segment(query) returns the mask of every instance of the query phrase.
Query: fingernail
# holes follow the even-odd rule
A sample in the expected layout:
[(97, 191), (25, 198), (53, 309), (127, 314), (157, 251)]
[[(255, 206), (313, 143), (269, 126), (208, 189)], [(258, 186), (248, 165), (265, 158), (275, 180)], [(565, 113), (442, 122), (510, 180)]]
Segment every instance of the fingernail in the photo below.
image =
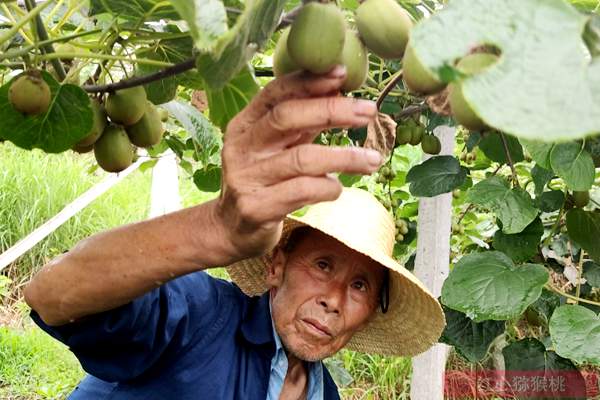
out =
[(367, 161), (373, 166), (379, 167), (381, 164), (382, 160), (381, 155), (378, 151), (372, 149), (368, 149), (364, 152), (366, 153)]
[(333, 78), (340, 78), (345, 76), (346, 74), (346, 67), (343, 65), (337, 65), (328, 73), (328, 77)]
[(367, 116), (371, 117), (376, 115), (377, 111), (376, 103), (372, 101), (368, 100), (357, 100), (353, 105), (353, 110), (356, 115), (361, 116)]

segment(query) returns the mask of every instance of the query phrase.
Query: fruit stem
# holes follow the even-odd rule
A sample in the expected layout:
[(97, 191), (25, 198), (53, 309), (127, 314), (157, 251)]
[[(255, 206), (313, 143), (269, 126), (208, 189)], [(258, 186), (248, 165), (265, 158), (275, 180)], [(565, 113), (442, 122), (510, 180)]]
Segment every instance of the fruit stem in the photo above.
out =
[[(50, 40), (45, 28), (42, 20), (39, 14), (34, 16), (35, 25), (35, 29), (37, 36), (37, 40), (38, 42)], [(52, 59), (51, 62), (59, 80), (62, 82), (66, 77), (66, 72), (59, 59)], [(53, 45), (49, 43), (42, 45), (37, 44), (42, 50), (42, 52), (46, 54), (50, 54), (54, 53)], [(35, 5), (34, 0), (25, 0), (25, 5), (28, 11), (32, 11)]]
[(144, 58), (140, 58), (132, 59), (126, 56), (122, 56), (92, 53), (65, 52), (55, 53), (50, 54), (46, 54), (38, 57), (38, 59), (43, 60), (48, 60), (66, 58), (95, 59), (103, 60), (124, 61), (134, 62), (140, 64), (144, 64), (157, 66), (162, 67), (170, 67), (174, 65), (171, 63), (148, 59)]
[(52, 0), (46, 0), (38, 5), (27, 13), (24, 17), (15, 23), (12, 27), (0, 34), (0, 45), (13, 37), (20, 29), (22, 27), (29, 22), (38, 15), (54, 1)]
[(398, 83), (402, 78), (403, 72), (402, 70), (399, 70), (395, 75), (393, 79), (387, 84), (381, 93), (376, 103), (378, 111), (380, 109), (381, 105), (385, 99), (391, 91)]
[(195, 59), (192, 58), (180, 63), (169, 67), (157, 72), (148, 75), (121, 80), (120, 82), (104, 85), (89, 85), (83, 86), (84, 91), (91, 93), (113, 92), (117, 90), (124, 89), (147, 84), (174, 75), (176, 75), (195, 68)]
[(543, 247), (547, 246), (559, 227), (565, 210), (564, 205), (563, 206), (560, 210), (556, 220), (552, 228), (551, 229), (550, 233), (543, 242), (541, 247)]
[(512, 177), (514, 184), (516, 187), (520, 187), (517, 175), (509, 148), (508, 149), (508, 144), (505, 136), (503, 132), (499, 132), (503, 145), (505, 153), (507, 157), (508, 162), (511, 169)]
[(577, 302), (581, 302), (593, 305), (600, 306), (600, 302), (596, 302), (591, 300), (585, 299), (575, 296), (569, 294), (565, 292), (560, 289), (555, 287), (549, 282), (545, 284), (547, 289), (563, 296), (571, 299)]
[(585, 253), (583, 249), (580, 249), (579, 261), (577, 265), (577, 281), (576, 292), (575, 296), (578, 297), (580, 296), (581, 284), (581, 280), (583, 268), (583, 262)]

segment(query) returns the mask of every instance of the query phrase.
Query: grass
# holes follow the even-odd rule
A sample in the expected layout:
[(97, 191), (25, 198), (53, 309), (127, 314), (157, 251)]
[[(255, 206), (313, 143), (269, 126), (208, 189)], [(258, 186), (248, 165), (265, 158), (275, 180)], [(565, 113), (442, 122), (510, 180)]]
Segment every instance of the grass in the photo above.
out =
[[(62, 399), (71, 392), (84, 373), (76, 359), (68, 349), (35, 326), (27, 316), (29, 309), (20, 299), (20, 287), (29, 280), (31, 273), (55, 256), (71, 248), (77, 241), (96, 232), (145, 218), (149, 207), (151, 171), (136, 172), (95, 201), (0, 274), (0, 400)], [(88, 173), (89, 168), (95, 164), (92, 156), (77, 156), (69, 152), (58, 155), (48, 155), (38, 151), (23, 151), (8, 143), (0, 146), (0, 253), (22, 238), (104, 177), (103, 171)], [(411, 366), (410, 359), (375, 356), (346, 351), (342, 351), (326, 362), (342, 388), (341, 392), (346, 399), (408, 399)], [(214, 198), (215, 194), (200, 193), (186, 174), (181, 174), (180, 185), (183, 206), (188, 207)], [(213, 275), (227, 279), (227, 273), (221, 267), (208, 271)]]

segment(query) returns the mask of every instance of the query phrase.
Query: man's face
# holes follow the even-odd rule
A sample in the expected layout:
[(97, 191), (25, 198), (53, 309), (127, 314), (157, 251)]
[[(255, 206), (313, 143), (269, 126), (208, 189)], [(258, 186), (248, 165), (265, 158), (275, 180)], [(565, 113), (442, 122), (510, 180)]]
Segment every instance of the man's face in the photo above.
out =
[(336, 240), (316, 230), (312, 230), (300, 240), (289, 255), (278, 249), (267, 275), (267, 283), (271, 287), (272, 311), (275, 327), (286, 349), (300, 359), (311, 361), (321, 360), (339, 351), (351, 338), (353, 334), (366, 326), (378, 306), (379, 292), (384, 278), (384, 268), (369, 258), (347, 247)]

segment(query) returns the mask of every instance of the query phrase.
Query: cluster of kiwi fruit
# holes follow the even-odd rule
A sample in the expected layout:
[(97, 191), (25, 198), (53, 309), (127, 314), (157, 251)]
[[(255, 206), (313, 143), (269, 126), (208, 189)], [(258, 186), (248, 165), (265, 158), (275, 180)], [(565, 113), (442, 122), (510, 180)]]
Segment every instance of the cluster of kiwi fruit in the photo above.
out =
[(104, 105), (95, 99), (90, 100), (94, 114), (94, 121), (92, 129), (88, 135), (74, 146), (73, 150), (80, 153), (85, 153), (93, 150), (96, 160), (101, 168), (109, 172), (120, 172), (132, 164), (134, 159), (136, 147), (150, 147), (160, 142), (164, 132), (163, 122), (168, 116), (165, 110), (159, 109), (151, 102), (147, 100), (145, 89), (141, 86), (116, 91), (107, 95)]
[(276, 77), (299, 70), (305, 70), (317, 74), (326, 74), (335, 64), (342, 64), (346, 67), (347, 75), (342, 90), (347, 93), (357, 89), (365, 82), (368, 71), (368, 49), (382, 58), (391, 59), (401, 58), (408, 40), (409, 32), (412, 27), (412, 21), (408, 13), (393, 0), (366, 0), (356, 10), (356, 24), (358, 32), (348, 28), (342, 11), (333, 3), (310, 2), (304, 5), (291, 26), (283, 31), (277, 43), (273, 58), (273, 69)]
[(396, 144), (403, 145), (409, 144), (415, 146), (420, 144), (423, 151), (428, 154), (435, 155), (439, 154), (441, 151), (441, 142), (435, 135), (427, 133), (425, 127), (412, 119), (410, 119), (404, 123), (398, 124), (396, 132)]

